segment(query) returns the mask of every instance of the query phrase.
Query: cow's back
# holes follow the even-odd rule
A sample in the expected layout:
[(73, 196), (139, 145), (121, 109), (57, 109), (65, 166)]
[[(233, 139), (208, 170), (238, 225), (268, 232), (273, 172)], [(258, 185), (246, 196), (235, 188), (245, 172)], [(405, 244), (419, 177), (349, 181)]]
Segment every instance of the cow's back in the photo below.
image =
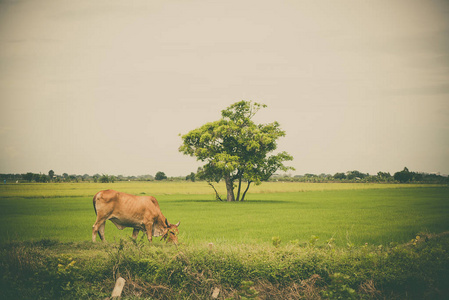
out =
[(94, 197), (93, 201), (96, 212), (108, 215), (113, 215), (117, 217), (122, 217), (143, 218), (145, 214), (149, 217), (148, 214), (150, 214), (154, 217), (160, 214), (160, 208), (156, 198), (149, 196), (138, 196), (112, 190), (104, 190), (97, 193)]

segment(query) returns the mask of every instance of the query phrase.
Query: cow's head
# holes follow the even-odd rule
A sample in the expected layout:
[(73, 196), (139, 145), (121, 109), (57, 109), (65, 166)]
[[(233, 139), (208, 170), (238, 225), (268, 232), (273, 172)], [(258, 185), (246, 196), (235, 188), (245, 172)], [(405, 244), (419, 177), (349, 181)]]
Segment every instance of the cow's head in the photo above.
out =
[(178, 228), (180, 224), (180, 222), (179, 222), (176, 224), (170, 224), (167, 219), (165, 219), (165, 223), (166, 227), (165, 231), (161, 239), (162, 240), (166, 240), (167, 243), (174, 243), (176, 246), (178, 243), (178, 237), (179, 232)]

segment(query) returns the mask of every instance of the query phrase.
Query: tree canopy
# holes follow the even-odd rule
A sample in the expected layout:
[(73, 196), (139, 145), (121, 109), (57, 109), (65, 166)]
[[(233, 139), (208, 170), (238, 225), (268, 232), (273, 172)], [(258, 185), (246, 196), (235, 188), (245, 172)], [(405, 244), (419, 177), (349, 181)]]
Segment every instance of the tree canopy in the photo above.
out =
[[(233, 104), (221, 112), (222, 117), (220, 120), (208, 123), (182, 136), (183, 142), (178, 150), (184, 154), (196, 157), (198, 161), (206, 162), (199, 175), (201, 179), (218, 182), (224, 178), (227, 190), (227, 201), (243, 201), (251, 183), (259, 184), (267, 180), (278, 170), (286, 171), (294, 168), (283, 165), (283, 161), (290, 161), (294, 158), (284, 151), (271, 156), (267, 155), (277, 149), (277, 140), (285, 135), (278, 122), (266, 124), (255, 124), (252, 119), (257, 112), (267, 105), (245, 101), (241, 101)], [(241, 197), (241, 188), (243, 180), (247, 182), (247, 186)], [(237, 196), (234, 193), (234, 181), (238, 182)]]
[(160, 171), (158, 172), (157, 172), (155, 176), (155, 180), (159, 181), (167, 179), (167, 177), (165, 173), (161, 171)]

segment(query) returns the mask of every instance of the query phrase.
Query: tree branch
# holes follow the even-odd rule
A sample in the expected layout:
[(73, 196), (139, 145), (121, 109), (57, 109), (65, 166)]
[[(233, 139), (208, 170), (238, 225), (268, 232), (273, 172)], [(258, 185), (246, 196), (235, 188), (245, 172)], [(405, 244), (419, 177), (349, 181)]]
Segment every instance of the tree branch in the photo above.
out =
[(212, 187), (215, 192), (216, 196), (216, 200), (223, 201), (222, 198), (221, 198), (213, 184), (209, 181), (206, 182)]

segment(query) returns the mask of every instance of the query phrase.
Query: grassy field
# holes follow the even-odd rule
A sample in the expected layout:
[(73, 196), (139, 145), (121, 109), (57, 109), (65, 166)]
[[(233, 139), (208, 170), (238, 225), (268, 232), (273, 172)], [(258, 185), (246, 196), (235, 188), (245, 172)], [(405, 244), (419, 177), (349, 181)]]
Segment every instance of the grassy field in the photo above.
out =
[[(337, 245), (384, 244), (407, 241), (420, 232), (441, 232), (449, 230), (449, 191), (447, 187), (436, 186), (364, 184), (316, 184), (294, 183), (265, 183), (254, 188), (248, 196), (248, 201), (241, 203), (227, 203), (215, 201), (213, 192), (205, 183), (169, 182), (127, 182), (110, 184), (79, 183), (75, 184), (18, 184), (2, 185), (0, 189), (0, 225), (2, 229), (0, 242), (19, 240), (37, 240), (45, 238), (53, 238), (63, 241), (83, 241), (91, 239), (91, 227), (95, 220), (91, 197), (101, 189), (111, 188), (139, 195), (156, 195), (165, 216), (173, 223), (181, 221), (179, 241), (189, 244), (207, 243), (256, 244), (271, 243), (272, 237), (277, 236), (284, 242), (308, 242), (312, 236), (318, 237), (317, 242), (324, 243), (332, 237)], [(118, 230), (109, 221), (106, 226), (106, 238), (111, 241), (131, 235), (131, 229)]]
[[(449, 295), (447, 284), (449, 280), (449, 188), (445, 186), (415, 185), (268, 183), (252, 188), (247, 201), (242, 203), (216, 202), (214, 193), (205, 183), (169, 182), (126, 182), (110, 184), (7, 184), (0, 187), (0, 299), (103, 299), (110, 296), (116, 277), (121, 276), (126, 279), (123, 299), (210, 299), (213, 289), (220, 289), (219, 299), (447, 299)], [(172, 223), (180, 221), (180, 247), (168, 246), (156, 239), (151, 247), (141, 233), (136, 242), (130, 239), (131, 229), (118, 230), (109, 221), (106, 226), (106, 237), (110, 243), (91, 243), (91, 227), (95, 219), (91, 198), (98, 190), (111, 188), (139, 195), (154, 195), (158, 198), (162, 211)]]
[[(92, 198), (98, 190), (113, 189), (137, 195), (144, 194), (157, 196), (162, 195), (210, 195), (209, 199), (214, 200), (215, 198), (213, 190), (204, 182), (176, 182), (164, 181), (160, 182), (154, 181), (148, 182), (133, 181), (129, 182), (103, 183), (54, 183), (4, 184), (0, 185), (0, 199), (15, 197), (24, 198), (44, 198), (67, 197), (83, 197)], [(406, 187), (438, 187), (442, 185), (414, 184), (386, 184), (364, 183), (309, 183), (287, 182), (266, 182), (258, 186), (252, 185), (249, 191), (250, 194), (269, 193), (303, 192), (310, 191), (343, 190), (376, 189), (400, 189)], [(224, 184), (216, 184), (216, 188), (223, 196), (226, 192)]]

